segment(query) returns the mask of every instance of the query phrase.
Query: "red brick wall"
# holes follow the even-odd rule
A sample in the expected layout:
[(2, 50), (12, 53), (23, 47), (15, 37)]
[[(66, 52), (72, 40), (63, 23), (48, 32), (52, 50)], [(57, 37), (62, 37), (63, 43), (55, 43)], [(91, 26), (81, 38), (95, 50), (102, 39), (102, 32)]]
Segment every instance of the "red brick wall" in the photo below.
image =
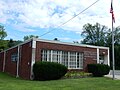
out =
[(0, 55), (0, 71), (3, 71), (3, 66), (4, 56), (4, 52), (1, 52)]
[(16, 76), (16, 72), (17, 68), (16, 69), (17, 62), (15, 61), (11, 61), (11, 56), (13, 53), (17, 53), (18, 50), (16, 46), (15, 48), (9, 49), (11, 50), (6, 51), (6, 53), (5, 60), (6, 58), (5, 65), (5, 72), (6, 72), (12, 75)]
[(25, 79), (30, 79), (31, 67), (31, 62), (32, 48), (32, 42), (27, 42), (29, 43), (24, 44), (21, 46), (20, 47), (20, 55), (19, 68), (19, 76)]
[[(32, 44), (33, 43), (29, 42), (27, 43), (26, 43), (20, 46), (19, 55), (20, 55), (19, 58), (19, 71), (18, 69), (19, 73), (18, 71), (19, 77), (26, 79), (30, 79), (31, 67), (31, 60), (32, 50), (31, 52), (32, 48)], [(19, 52), (18, 51), (18, 47), (16, 47), (11, 49), (10, 49), (6, 51), (6, 55), (5, 68), (5, 72), (6, 72), (12, 75), (16, 76), (17, 72), (17, 62), (13, 61), (11, 61), (11, 54)]]
[(87, 64), (92, 63), (97, 63), (97, 49), (95, 48), (82, 47), (78, 46), (66, 45), (61, 44), (57, 44), (45, 42), (38, 42), (37, 40), (36, 49), (36, 61), (41, 60), (41, 51), (42, 49), (55, 50), (69, 51), (73, 51), (80, 52), (84, 53), (84, 58), (83, 63), (84, 69), (82, 70), (86, 71), (87, 67)]

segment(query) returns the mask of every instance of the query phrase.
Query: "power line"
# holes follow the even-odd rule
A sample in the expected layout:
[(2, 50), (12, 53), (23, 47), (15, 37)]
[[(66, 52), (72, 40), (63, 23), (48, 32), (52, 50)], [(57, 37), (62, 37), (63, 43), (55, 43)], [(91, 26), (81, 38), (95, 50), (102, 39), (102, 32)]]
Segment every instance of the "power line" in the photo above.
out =
[[(60, 27), (64, 25), (73, 19), (78, 16), (85, 11), (91, 7), (99, 1), (101, 0), (98, 0), (96, 1), (86, 8), (80, 12), (76, 15), (71, 18), (65, 22), (57, 26), (56, 28)], [(39, 36), (41, 37), (55, 30), (56, 29), (51, 29), (53, 30), (50, 30), (45, 33)]]

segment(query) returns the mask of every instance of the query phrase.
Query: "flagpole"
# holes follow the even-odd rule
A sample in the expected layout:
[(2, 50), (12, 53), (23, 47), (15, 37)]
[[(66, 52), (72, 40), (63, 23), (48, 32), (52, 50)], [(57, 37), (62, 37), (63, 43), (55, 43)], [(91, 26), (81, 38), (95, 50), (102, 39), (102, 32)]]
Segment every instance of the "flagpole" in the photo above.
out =
[[(112, 56), (113, 68), (113, 73), (112, 71), (113, 75), (113, 81), (115, 78), (115, 66), (114, 53), (114, 37), (113, 24), (113, 15), (112, 18)], [(111, 0), (111, 3), (113, 3), (113, 0)]]

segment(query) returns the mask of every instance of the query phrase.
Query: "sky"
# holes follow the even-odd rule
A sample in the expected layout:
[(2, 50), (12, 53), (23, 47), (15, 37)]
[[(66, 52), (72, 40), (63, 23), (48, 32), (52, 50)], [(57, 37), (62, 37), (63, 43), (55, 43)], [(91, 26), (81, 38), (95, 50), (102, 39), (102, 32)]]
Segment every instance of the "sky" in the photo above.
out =
[[(61, 25), (85, 9), (97, 0), (0, 0), (0, 25), (2, 25), (4, 26), (8, 36), (4, 39), (23, 40), (23, 37), (27, 35), (34, 35), (39, 36), (40, 39), (43, 39), (54, 40), (52, 39), (57, 38), (61, 41), (69, 42), (78, 41), (78, 42), (82, 40), (83, 38), (81, 35), (82, 29), (84, 24), (90, 23), (94, 25), (95, 23), (99, 23), (108, 27), (109, 28), (111, 28), (111, 17), (110, 10), (111, 0), (100, 0), (95, 4), (91, 7), (82, 13), (78, 16), (71, 20), (67, 23), (63, 25)], [(113, 0), (113, 7), (115, 18), (114, 28), (120, 25), (120, 0)], [(44, 35), (43, 34), (49, 31), (52, 31), (48, 33)]]

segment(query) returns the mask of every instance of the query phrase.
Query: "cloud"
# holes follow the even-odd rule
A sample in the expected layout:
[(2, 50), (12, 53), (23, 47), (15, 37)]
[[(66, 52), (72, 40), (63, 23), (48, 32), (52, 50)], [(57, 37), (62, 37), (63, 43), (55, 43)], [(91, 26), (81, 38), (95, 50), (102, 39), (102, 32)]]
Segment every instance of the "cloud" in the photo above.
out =
[[(90, 5), (94, 2), (97, 0), (94, 0), (55, 0), (0, 0), (0, 22), (4, 24), (10, 25), (16, 28), (16, 30), (20, 30), (24, 32), (33, 32), (37, 31), (29, 28), (30, 27), (49, 28), (51, 27), (55, 28), (62, 24), (71, 18), (79, 13)], [(70, 21), (66, 24), (60, 27), (61, 28), (65, 30), (73, 31), (78, 33), (82, 32), (82, 28), (84, 24), (89, 23), (93, 23), (93, 24), (97, 22), (103, 25), (105, 25), (109, 27), (111, 27), (111, 14), (109, 13), (110, 7), (110, 0), (100, 0), (100, 1), (84, 12), (82, 13), (77, 17)], [(115, 26), (118, 26), (119, 24), (120, 19), (119, 14), (120, 10), (119, 7), (120, 3), (118, 0), (114, 0), (114, 10), (116, 21)]]
[(24, 26), (24, 23), (23, 25), (21, 24), (22, 25), (17, 26), (19, 25), (14, 25), (12, 26), (18, 30), (18, 31), (27, 32), (33, 32), (37, 31), (28, 27)]

